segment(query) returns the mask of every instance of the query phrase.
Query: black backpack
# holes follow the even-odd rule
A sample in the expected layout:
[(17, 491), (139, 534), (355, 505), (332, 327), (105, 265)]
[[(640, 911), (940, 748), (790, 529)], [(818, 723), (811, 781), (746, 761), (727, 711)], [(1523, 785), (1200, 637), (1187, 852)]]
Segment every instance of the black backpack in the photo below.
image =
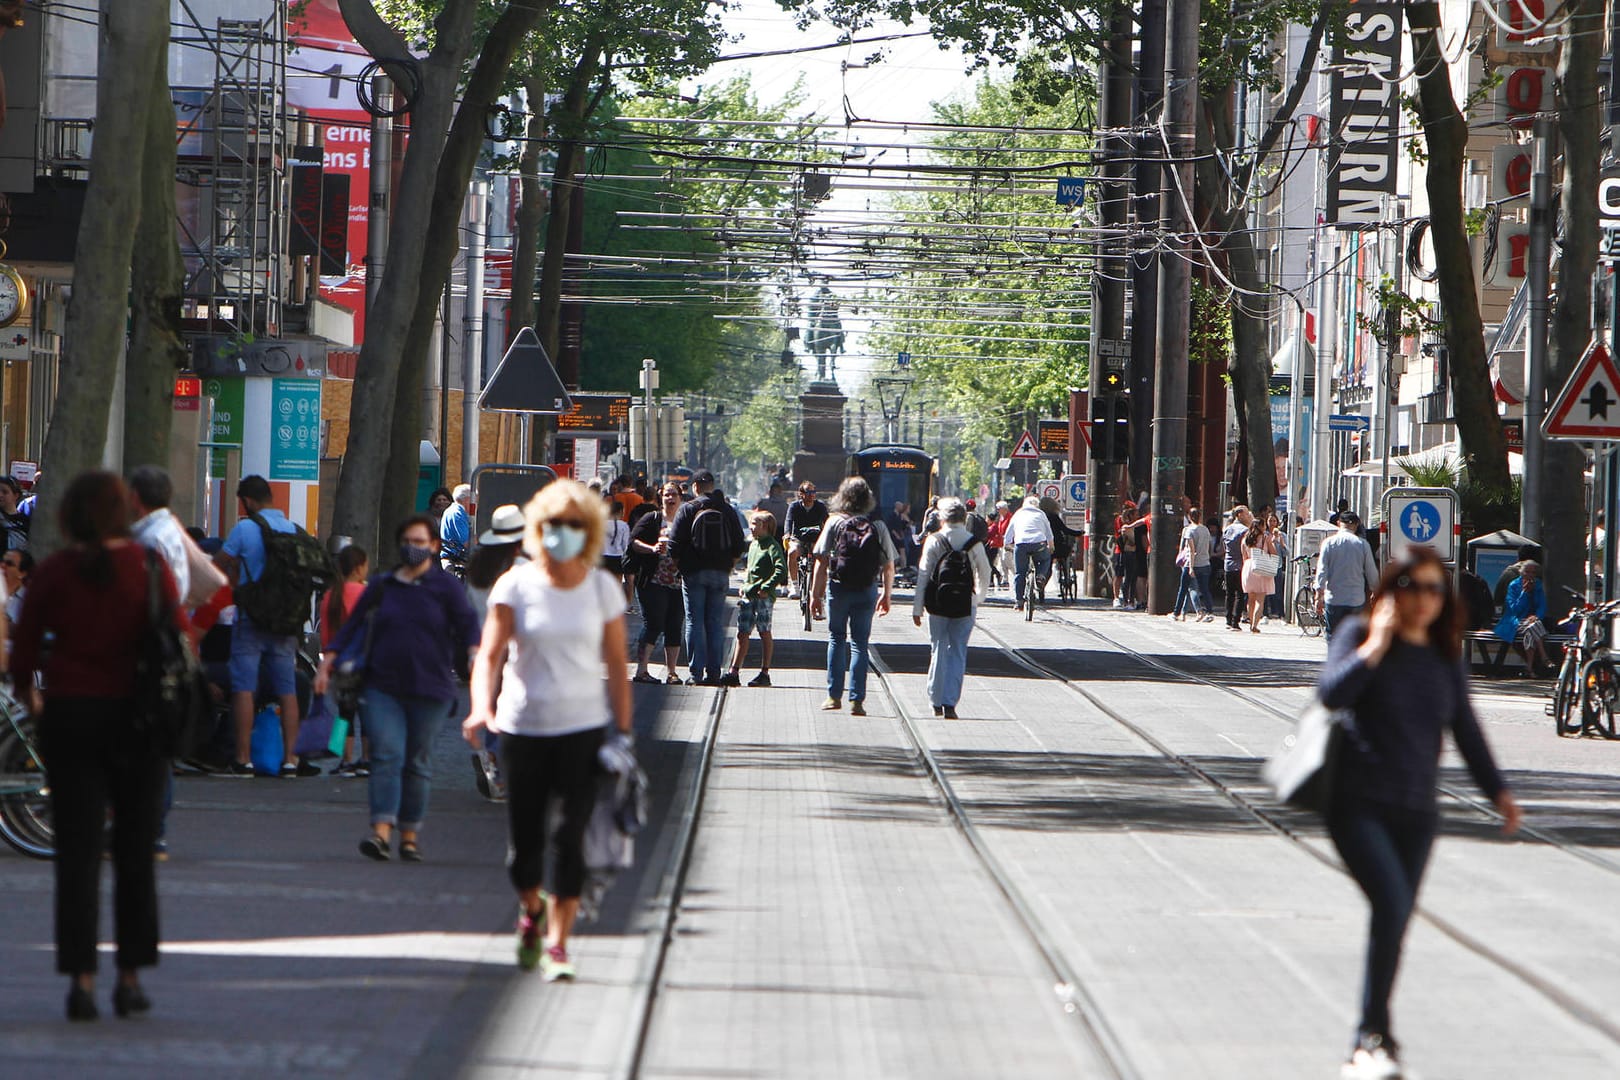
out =
[(256, 628), (273, 635), (299, 635), (310, 617), (312, 598), (339, 581), (336, 568), (319, 541), (297, 526), (289, 533), (274, 531), (259, 513), (249, 517), (260, 529), (265, 553), (264, 570), (256, 580), (237, 585), (234, 595), (235, 603), (251, 620)]
[(846, 588), (863, 589), (870, 587), (876, 578), (883, 563), (883, 549), (874, 524), (868, 517), (847, 517), (840, 527), (833, 548), (831, 563), (831, 578)]
[(732, 560), (734, 549), (726, 519), (728, 514), (734, 518), (729, 507), (709, 505), (702, 508), (694, 515), (691, 526), (690, 543), (692, 551), (699, 560), (706, 562), (719, 562)]
[(979, 542), (978, 537), (971, 537), (961, 550), (949, 548), (948, 541), (940, 540), (947, 544), (947, 552), (940, 560), (925, 588), (924, 607), (930, 614), (952, 618), (966, 617), (972, 613), (972, 601), (975, 591), (975, 579), (970, 552)]

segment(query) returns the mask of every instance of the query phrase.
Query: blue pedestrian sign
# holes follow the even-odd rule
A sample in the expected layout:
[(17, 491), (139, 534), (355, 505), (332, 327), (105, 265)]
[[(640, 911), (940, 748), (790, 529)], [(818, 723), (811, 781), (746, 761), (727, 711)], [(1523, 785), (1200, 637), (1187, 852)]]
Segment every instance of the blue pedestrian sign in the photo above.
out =
[(1452, 562), (1456, 556), (1456, 496), (1450, 489), (1424, 488), (1390, 488), (1384, 495), (1382, 528), (1387, 539), (1385, 558), (1401, 558), (1411, 548), (1421, 546), (1431, 548), (1446, 562)]
[(1439, 531), (1441, 522), (1439, 510), (1427, 500), (1410, 501), (1402, 511), (1397, 525), (1406, 539), (1415, 543), (1430, 544)]
[(1057, 180), (1056, 199), (1057, 203), (1064, 206), (1077, 207), (1084, 202), (1085, 178), (1064, 177)]
[(1063, 510), (1073, 512), (1084, 510), (1087, 500), (1087, 478), (1081, 474), (1070, 474), (1062, 478)]

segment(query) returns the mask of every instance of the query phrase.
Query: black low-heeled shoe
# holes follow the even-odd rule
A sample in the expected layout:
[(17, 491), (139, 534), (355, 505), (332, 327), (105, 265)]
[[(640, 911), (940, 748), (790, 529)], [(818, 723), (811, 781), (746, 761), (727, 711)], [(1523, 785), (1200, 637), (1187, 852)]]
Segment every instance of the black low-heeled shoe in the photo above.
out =
[(99, 1018), (99, 1012), (92, 993), (78, 986), (73, 986), (66, 997), (66, 1018), (71, 1021), (92, 1021)]
[(141, 986), (121, 983), (115, 987), (112, 999), (115, 1013), (119, 1018), (126, 1018), (133, 1014), (141, 1014), (150, 1010), (151, 1002)]

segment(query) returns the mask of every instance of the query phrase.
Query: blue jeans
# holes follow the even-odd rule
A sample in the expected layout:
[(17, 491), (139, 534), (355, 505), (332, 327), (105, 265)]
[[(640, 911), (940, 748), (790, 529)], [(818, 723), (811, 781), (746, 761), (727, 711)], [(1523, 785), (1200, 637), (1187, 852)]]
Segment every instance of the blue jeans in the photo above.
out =
[(721, 677), (726, 642), (724, 632), (726, 616), (726, 598), (729, 588), (729, 573), (724, 570), (699, 570), (683, 575), (682, 587), (685, 605), (685, 633), (689, 666), (693, 678), (717, 680)]
[(1208, 613), (1213, 611), (1213, 602), (1210, 587), (1212, 568), (1208, 563), (1201, 567), (1183, 568), (1174, 610), (1174, 615), (1181, 616), (1191, 609), (1196, 614)]
[(1329, 833), (1349, 871), (1370, 902), (1371, 914), (1359, 1032), (1392, 1036), (1388, 1006), (1400, 960), (1402, 944), (1435, 833), (1436, 819), (1429, 814), (1346, 799), (1334, 807), (1328, 818)]
[(850, 701), (864, 701), (869, 663), (869, 639), (879, 591), (877, 582), (864, 589), (845, 589), (835, 582), (828, 586), (828, 614), (829, 636), (827, 656), (827, 692), (829, 698), (838, 699), (844, 695), (847, 669)]
[(950, 617), (929, 614), (928, 621), (930, 640), (930, 661), (927, 679), (927, 687), (931, 706), (955, 706), (959, 701), (966, 671), (968, 641), (975, 624), (974, 616)]
[(1324, 608), (1326, 641), (1330, 642), (1337, 627), (1343, 620), (1361, 610), (1360, 606), (1326, 604)]
[(1030, 560), (1034, 559), (1038, 576), (1042, 587), (1050, 574), (1052, 554), (1050, 546), (1042, 544), (1021, 544), (1016, 546), (1014, 554), (1015, 566), (1014, 596), (1016, 604), (1021, 605), (1026, 594), (1026, 583)]
[(364, 730), (371, 742), (369, 788), (370, 818), (372, 824), (388, 824), (404, 831), (417, 832), (425, 818), (432, 774), (431, 748), (439, 726), (449, 717), (452, 702), (410, 695), (392, 695), (368, 685), (363, 692), (360, 711)]

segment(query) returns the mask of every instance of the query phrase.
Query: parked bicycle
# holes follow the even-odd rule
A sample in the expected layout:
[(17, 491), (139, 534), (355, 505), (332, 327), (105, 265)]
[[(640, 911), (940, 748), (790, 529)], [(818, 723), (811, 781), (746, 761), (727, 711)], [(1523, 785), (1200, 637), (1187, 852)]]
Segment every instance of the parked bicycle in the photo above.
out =
[(1315, 556), (1307, 554), (1296, 557), (1293, 562), (1300, 568), (1298, 572), (1301, 583), (1295, 594), (1293, 604), (1295, 617), (1302, 633), (1309, 637), (1321, 636), (1325, 627), (1325, 617), (1318, 613), (1316, 605), (1316, 592), (1313, 584), (1315, 575), (1314, 566)]
[(42, 859), (51, 858), (54, 853), (54, 833), (45, 770), (34, 739), (34, 723), (26, 708), (8, 691), (0, 689), (0, 791), (0, 837), (23, 854)]
[(1566, 587), (1580, 602), (1564, 621), (1579, 620), (1575, 639), (1565, 645), (1563, 658), (1547, 713), (1554, 718), (1556, 733), (1561, 736), (1594, 735), (1609, 739), (1620, 738), (1615, 715), (1620, 708), (1620, 675), (1616, 671), (1607, 640), (1611, 620), (1620, 609), (1620, 600), (1594, 605)]

